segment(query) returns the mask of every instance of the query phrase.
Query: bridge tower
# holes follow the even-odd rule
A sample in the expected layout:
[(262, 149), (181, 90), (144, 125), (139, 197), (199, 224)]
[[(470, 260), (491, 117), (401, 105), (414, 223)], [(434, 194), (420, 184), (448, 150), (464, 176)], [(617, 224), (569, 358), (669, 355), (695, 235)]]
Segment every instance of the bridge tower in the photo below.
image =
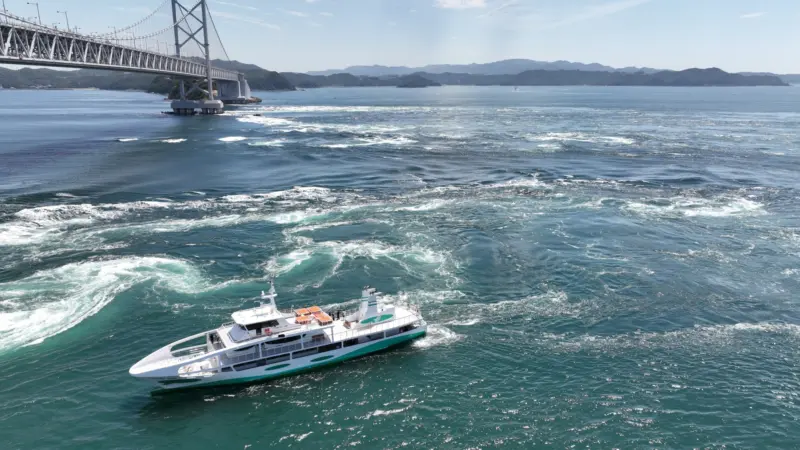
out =
[[(209, 14), (207, 6), (207, 0), (171, 0), (174, 29), (175, 46), (176, 56), (181, 57), (181, 49), (187, 45), (196, 44), (200, 47), (205, 62), (207, 87), (204, 91), (197, 80), (192, 80), (192, 87), (186, 92), (186, 79), (180, 79), (180, 99), (172, 101), (171, 107), (177, 115), (193, 115), (195, 109), (199, 109), (202, 114), (217, 114), (223, 111), (224, 106), (222, 101), (214, 98), (209, 38)], [(204, 92), (206, 100), (191, 100), (186, 97), (196, 91)], [(202, 33), (201, 38), (197, 36)]]

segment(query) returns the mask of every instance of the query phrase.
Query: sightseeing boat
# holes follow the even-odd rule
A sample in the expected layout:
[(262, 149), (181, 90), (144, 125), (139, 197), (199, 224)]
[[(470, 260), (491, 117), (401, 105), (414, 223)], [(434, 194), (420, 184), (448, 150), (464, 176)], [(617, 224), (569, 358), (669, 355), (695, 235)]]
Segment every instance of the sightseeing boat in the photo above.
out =
[(161, 389), (169, 390), (249, 382), (264, 380), (290, 375), (381, 351), (424, 336), (428, 326), (415, 306), (380, 305), (374, 288), (364, 287), (359, 309), (351, 312), (327, 312), (316, 306), (287, 311), (280, 311), (275, 304), (276, 293), (272, 285), (269, 294), (262, 293), (262, 299), (269, 302), (254, 308), (237, 311), (232, 314), (233, 321), (217, 328), (178, 340), (155, 351), (132, 366), (129, 371), (132, 376), (153, 382)]

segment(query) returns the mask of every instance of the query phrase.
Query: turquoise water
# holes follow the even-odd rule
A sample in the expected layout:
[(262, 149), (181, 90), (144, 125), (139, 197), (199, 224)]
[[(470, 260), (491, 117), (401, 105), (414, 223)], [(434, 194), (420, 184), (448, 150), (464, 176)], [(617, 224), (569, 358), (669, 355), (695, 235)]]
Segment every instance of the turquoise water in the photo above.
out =
[[(0, 422), (4, 449), (306, 448), (794, 448), (800, 437), (798, 402), (800, 250), (800, 88), (529, 88), (525, 89), (448, 87), (439, 89), (326, 89), (289, 93), (260, 93), (264, 104), (231, 110), (221, 117), (178, 118), (160, 114), (168, 105), (152, 95), (112, 92), (2, 92), (0, 116)], [(126, 372), (133, 363), (161, 345), (227, 321), (232, 311), (254, 305), (269, 276), (276, 276), (279, 306), (355, 304), (363, 284), (378, 286), (387, 299), (416, 302), (430, 323), (429, 336), (405, 347), (314, 372), (264, 383), (157, 396)]]

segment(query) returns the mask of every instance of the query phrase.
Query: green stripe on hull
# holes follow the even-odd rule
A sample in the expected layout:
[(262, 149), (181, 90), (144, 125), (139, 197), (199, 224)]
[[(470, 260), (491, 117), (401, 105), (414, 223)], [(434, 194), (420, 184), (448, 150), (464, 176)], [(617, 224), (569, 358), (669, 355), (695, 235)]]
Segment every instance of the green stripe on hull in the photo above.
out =
[(267, 374), (258, 376), (225, 380), (195, 386), (191, 386), (169, 389), (159, 389), (152, 393), (162, 393), (179, 391), (183, 390), (253, 382), (256, 381), (264, 381), (268, 380), (315, 370), (319, 368), (374, 353), (416, 339), (425, 335), (427, 331), (421, 331), (412, 334), (401, 336), (392, 337), (366, 346), (349, 353), (310, 365), (276, 374)]
[(360, 322), (362, 324), (366, 324), (377, 323), (385, 321), (390, 319), (394, 316), (391, 314), (386, 314), (384, 315), (371, 317)]
[(266, 368), (265, 371), (269, 371), (281, 369), (287, 367), (291, 365), (292, 364), (286, 363), (284, 364), (280, 364)]

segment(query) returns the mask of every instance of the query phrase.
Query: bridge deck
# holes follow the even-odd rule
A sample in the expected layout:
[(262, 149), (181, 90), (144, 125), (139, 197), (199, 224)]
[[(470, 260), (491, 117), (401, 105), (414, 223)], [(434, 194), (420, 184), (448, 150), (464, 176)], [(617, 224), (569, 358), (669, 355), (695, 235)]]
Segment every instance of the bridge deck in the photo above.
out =
[[(149, 73), (197, 78), (204, 78), (206, 74), (205, 63), (191, 59), (186, 59), (122, 45), (109, 41), (31, 24), (10, 22), (0, 22), (0, 63), (5, 64), (53, 66), (66, 67), (99, 69)], [(212, 79), (234, 81), (240, 80), (240, 73), (211, 66)]]

